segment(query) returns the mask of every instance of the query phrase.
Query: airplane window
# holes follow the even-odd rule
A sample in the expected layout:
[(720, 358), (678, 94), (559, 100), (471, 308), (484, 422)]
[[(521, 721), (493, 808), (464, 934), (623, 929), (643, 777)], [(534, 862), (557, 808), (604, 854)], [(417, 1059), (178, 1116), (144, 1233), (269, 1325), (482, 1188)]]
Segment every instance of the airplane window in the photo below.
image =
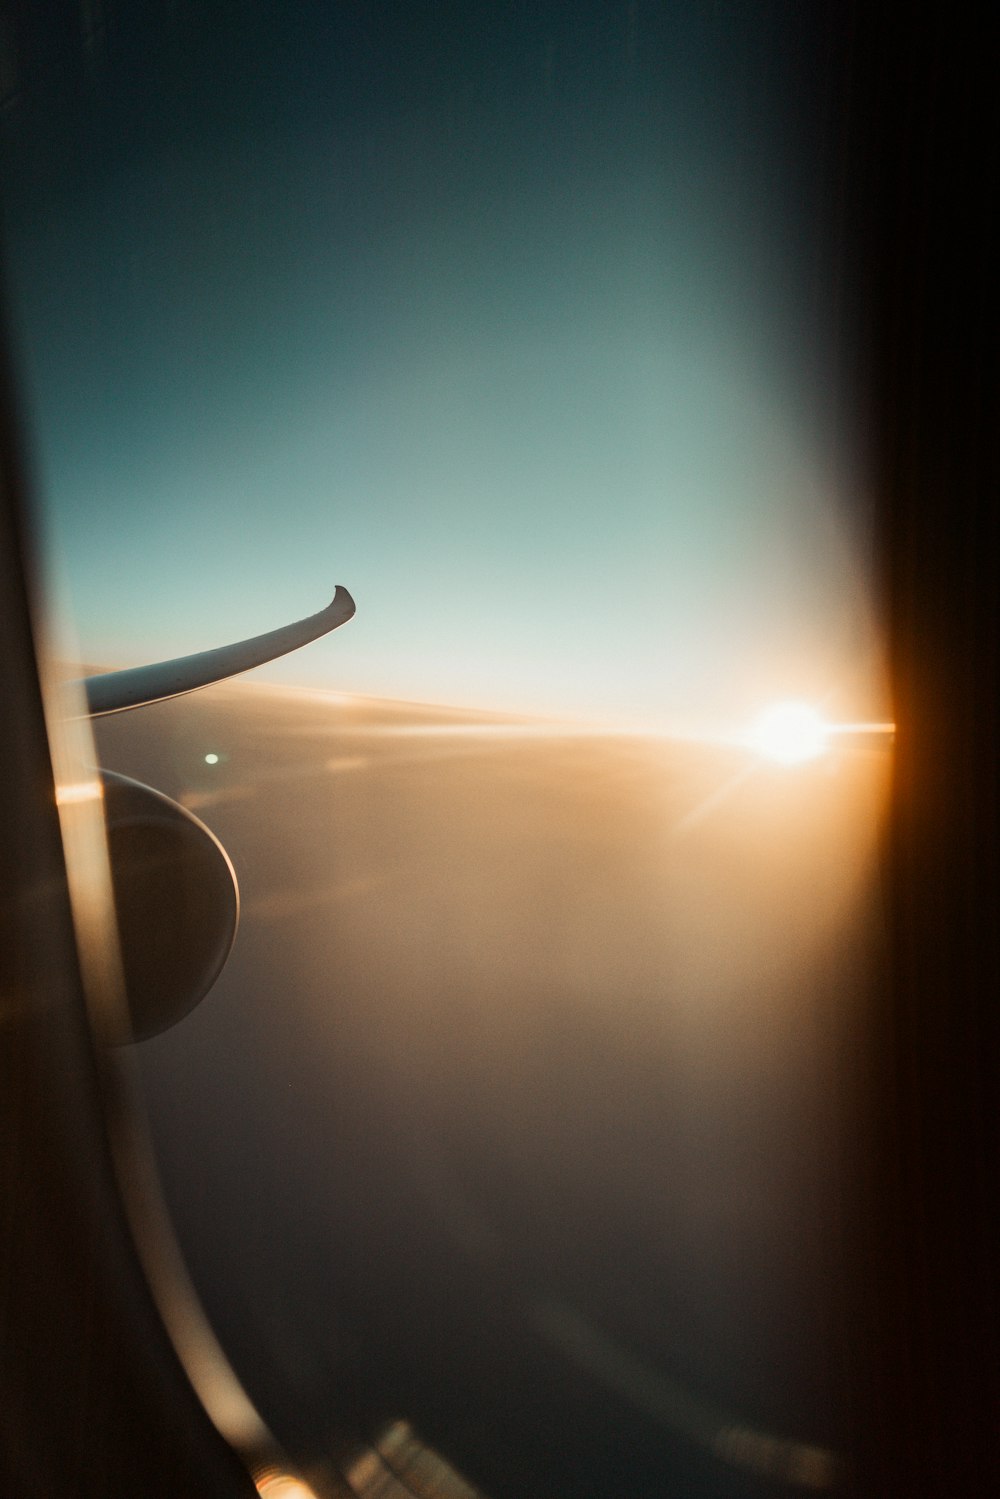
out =
[[(257, 1474), (258, 1492), (473, 1494), (543, 1499), (668, 1492), (707, 1496), (837, 1492), (843, 1484), (846, 1234), (859, 1023), (881, 940), (876, 844), (892, 735), (874, 586), (865, 438), (858, 410), (838, 214), (847, 47), (840, 22), (808, 6), (584, 0), (575, 5), (107, 4), (57, 6), (58, 26), (15, 8), (5, 23), (3, 233), (12, 329), (49, 561), (49, 652), (69, 677), (109, 674), (253, 639), (336, 606), (299, 649), (224, 684), (247, 656), (143, 696), (92, 704), (115, 878), (143, 1104), (172, 1226), (205, 1311), (246, 1391), (303, 1475)], [(132, 840), (144, 785), (160, 793), (156, 836), (136, 855)]]

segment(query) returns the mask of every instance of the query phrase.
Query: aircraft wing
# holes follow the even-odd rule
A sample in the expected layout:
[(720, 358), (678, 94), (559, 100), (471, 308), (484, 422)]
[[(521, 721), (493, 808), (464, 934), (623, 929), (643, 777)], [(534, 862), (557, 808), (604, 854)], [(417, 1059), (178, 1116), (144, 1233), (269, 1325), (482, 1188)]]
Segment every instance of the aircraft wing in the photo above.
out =
[(180, 695), (248, 670), (288, 653), (334, 630), (354, 616), (356, 606), (349, 592), (338, 584), (331, 604), (316, 614), (243, 641), (159, 663), (91, 676), (82, 682), (90, 716), (101, 716)]

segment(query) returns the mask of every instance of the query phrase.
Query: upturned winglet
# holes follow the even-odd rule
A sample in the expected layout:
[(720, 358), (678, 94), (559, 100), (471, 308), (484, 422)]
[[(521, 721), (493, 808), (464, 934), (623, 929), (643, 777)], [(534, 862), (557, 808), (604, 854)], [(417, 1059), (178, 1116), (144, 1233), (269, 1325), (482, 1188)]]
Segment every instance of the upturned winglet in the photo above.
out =
[(338, 585), (332, 601), (325, 609), (304, 619), (240, 642), (163, 662), (91, 676), (82, 682), (90, 716), (101, 716), (178, 696), (244, 672), (288, 653), (334, 630), (352, 617), (357, 607), (347, 589)]

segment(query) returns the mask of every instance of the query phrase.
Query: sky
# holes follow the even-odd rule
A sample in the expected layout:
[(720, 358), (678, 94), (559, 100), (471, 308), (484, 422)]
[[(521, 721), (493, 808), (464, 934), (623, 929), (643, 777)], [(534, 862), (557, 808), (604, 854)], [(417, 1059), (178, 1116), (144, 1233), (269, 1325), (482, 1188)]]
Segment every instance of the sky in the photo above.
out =
[(4, 244), (10, 311), (52, 575), (59, 650), (95, 664), (131, 664), (225, 643), (316, 611), (344, 583), (359, 605), (350, 625), (265, 674), (365, 694), (683, 730), (735, 726), (772, 698), (806, 697), (849, 719), (879, 716), (862, 439), (843, 359), (835, 241), (836, 66), (802, 7), (702, 0), (674, 7), (645, 0), (474, 4), (162, 3), (60, 7), (61, 25), (11, 21), (4, 70)]

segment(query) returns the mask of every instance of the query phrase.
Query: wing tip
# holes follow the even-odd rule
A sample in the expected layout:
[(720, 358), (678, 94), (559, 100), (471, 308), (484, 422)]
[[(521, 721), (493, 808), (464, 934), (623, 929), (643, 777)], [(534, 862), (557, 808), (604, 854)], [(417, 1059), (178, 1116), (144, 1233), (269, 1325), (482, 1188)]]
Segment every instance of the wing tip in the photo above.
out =
[(343, 623), (352, 618), (356, 612), (356, 603), (350, 592), (342, 585), (337, 584), (335, 588), (334, 596), (327, 610), (335, 610)]

